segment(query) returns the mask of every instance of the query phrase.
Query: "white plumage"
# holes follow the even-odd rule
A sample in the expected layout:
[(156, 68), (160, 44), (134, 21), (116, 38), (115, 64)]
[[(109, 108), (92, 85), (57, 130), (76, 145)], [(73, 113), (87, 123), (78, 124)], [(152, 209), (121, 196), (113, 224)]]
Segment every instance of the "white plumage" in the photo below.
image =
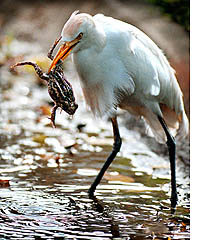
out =
[(152, 40), (145, 34), (133, 26), (113, 18), (98, 14), (93, 17), (89, 14), (74, 12), (64, 26), (62, 32), (62, 39), (64, 43), (58, 51), (50, 67), (50, 72), (60, 59), (64, 60), (68, 55), (73, 53), (73, 59), (78, 73), (85, 98), (93, 113), (98, 116), (110, 115), (113, 128), (114, 141), (112, 151), (108, 157), (89, 190), (89, 195), (92, 199), (97, 186), (100, 182), (105, 172), (112, 162), (119, 151), (122, 143), (118, 126), (116, 114), (117, 106), (126, 110), (135, 116), (143, 116), (149, 127), (148, 132), (155, 136), (158, 141), (166, 143), (168, 147), (171, 173), (171, 205), (175, 208), (177, 201), (176, 172), (175, 161), (176, 163), (176, 143), (173, 137), (177, 134), (181, 137), (185, 137), (188, 133), (189, 126), (187, 117), (185, 113), (182, 93), (176, 79), (175, 74), (168, 61), (162, 52)]
[(182, 93), (176, 79), (175, 74), (164, 54), (152, 40), (144, 33), (134, 26), (104, 15), (98, 14), (93, 17), (91, 15), (83, 13), (79, 14), (76, 10), (71, 16), (64, 26), (62, 32), (62, 41), (67, 42), (72, 42), (82, 32), (83, 36), (77, 44), (69, 50), (69, 54), (73, 53), (73, 57), (76, 68), (79, 75), (81, 84), (86, 101), (95, 115), (102, 116), (106, 114), (113, 115), (116, 111), (116, 106), (126, 110), (137, 117), (142, 115), (149, 126), (151, 131), (158, 141), (163, 142), (167, 139), (157, 117), (162, 116), (174, 136), (177, 132), (181, 138), (187, 135), (189, 126), (184, 107)]

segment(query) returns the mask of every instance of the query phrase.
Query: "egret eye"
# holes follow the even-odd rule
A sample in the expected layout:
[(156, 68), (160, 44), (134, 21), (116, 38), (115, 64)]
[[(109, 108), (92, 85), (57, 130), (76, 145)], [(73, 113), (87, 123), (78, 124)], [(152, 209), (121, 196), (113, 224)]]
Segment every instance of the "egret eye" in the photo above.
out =
[(83, 37), (83, 33), (82, 32), (80, 33), (79, 34), (77, 38), (80, 39)]

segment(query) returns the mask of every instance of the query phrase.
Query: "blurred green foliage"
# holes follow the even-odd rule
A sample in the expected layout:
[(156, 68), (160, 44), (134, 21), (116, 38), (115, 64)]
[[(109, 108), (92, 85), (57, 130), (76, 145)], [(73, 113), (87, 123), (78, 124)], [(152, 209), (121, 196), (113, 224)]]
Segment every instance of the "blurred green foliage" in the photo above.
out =
[(188, 0), (147, 0), (153, 4), (160, 6), (161, 10), (167, 15), (171, 17), (171, 19), (172, 19), (184, 27), (187, 32), (191, 31), (190, 30), (190, 1)]

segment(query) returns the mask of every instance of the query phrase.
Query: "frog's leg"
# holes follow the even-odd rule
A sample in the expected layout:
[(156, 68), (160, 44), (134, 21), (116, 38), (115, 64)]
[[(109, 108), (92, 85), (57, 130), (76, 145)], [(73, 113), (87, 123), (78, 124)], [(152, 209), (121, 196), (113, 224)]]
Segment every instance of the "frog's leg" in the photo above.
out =
[(52, 61), (54, 58), (54, 56), (52, 55), (55, 48), (61, 39), (63, 37), (59, 36), (61, 37), (57, 39), (56, 40), (50, 49), (47, 56), (48, 56), (48, 59), (49, 57)]
[(28, 61), (24, 61), (26, 62), (19, 62), (12, 66), (11, 68), (13, 68), (17, 66), (29, 65), (33, 66), (38, 76), (42, 79), (48, 81), (49, 79), (48, 75), (44, 73), (43, 72), (41, 68), (35, 63)]
[(51, 121), (53, 127), (56, 128), (55, 121), (55, 117), (56, 111), (58, 107), (56, 104), (55, 104), (51, 111), (51, 115), (52, 116), (48, 117)]

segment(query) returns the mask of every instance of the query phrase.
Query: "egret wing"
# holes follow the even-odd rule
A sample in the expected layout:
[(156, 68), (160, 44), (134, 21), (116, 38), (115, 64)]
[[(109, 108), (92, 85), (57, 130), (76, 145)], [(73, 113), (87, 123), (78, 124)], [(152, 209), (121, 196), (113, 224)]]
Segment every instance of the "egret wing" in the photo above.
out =
[(165, 56), (161, 50), (147, 35), (137, 28), (129, 24), (113, 18), (111, 17), (107, 17), (101, 14), (98, 14), (94, 16), (95, 21), (100, 24), (110, 31), (113, 29), (117, 29), (116, 33), (117, 32), (120, 39), (124, 36), (124, 47), (121, 51), (121, 56), (126, 66), (128, 72), (132, 78), (135, 83), (137, 90), (145, 95), (147, 98), (155, 96), (158, 101), (163, 101), (165, 104), (178, 113), (181, 109), (181, 104), (182, 100), (176, 102), (176, 99), (182, 98), (182, 94), (175, 76), (175, 71), (170, 65), (168, 61)]
[[(152, 95), (157, 96), (160, 91), (160, 84), (156, 64), (155, 64), (157, 53), (157, 47), (153, 47), (153, 52), (152, 50), (152, 46), (147, 46), (147, 42), (155, 44), (145, 34), (135, 27), (131, 25), (111, 17), (107, 17), (101, 14), (98, 14), (94, 16), (95, 21), (103, 26), (104, 30), (111, 33), (110, 35), (115, 37), (116, 44), (116, 48), (119, 48), (118, 54), (120, 54), (120, 58), (122, 59), (123, 63), (126, 67), (128, 72), (133, 79), (134, 82), (139, 91), (143, 92), (147, 95)], [(118, 42), (123, 41), (124, 42)]]

